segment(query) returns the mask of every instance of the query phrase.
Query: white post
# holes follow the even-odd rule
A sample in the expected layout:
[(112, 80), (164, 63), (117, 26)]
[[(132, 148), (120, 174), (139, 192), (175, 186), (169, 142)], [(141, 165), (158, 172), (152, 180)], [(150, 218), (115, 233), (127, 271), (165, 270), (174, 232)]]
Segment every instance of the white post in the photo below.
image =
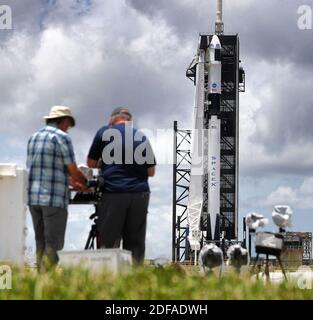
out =
[(17, 168), (16, 164), (0, 164), (0, 261), (10, 261), (19, 264), (23, 264), (24, 262), (25, 239), (26, 215), (26, 170)]

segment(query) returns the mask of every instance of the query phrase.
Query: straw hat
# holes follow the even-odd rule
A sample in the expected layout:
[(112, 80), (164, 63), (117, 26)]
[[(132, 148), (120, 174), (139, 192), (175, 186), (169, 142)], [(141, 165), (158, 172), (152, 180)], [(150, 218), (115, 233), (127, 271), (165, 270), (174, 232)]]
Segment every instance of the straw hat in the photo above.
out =
[(75, 125), (75, 119), (72, 114), (70, 108), (65, 106), (53, 106), (50, 111), (49, 115), (44, 117), (44, 119), (55, 119), (63, 117), (68, 117), (70, 118), (72, 123), (72, 127), (76, 126)]

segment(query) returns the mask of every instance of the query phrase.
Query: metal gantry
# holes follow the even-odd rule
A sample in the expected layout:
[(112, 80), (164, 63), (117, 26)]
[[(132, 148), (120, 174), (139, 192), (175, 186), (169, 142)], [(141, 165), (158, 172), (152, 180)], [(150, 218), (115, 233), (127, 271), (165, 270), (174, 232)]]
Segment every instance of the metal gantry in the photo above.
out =
[(187, 221), (187, 206), (189, 193), (190, 173), (191, 157), (190, 153), (191, 135), (191, 131), (178, 129), (177, 124), (177, 120), (174, 123), (174, 149), (173, 156), (174, 154), (173, 173), (173, 229), (172, 233), (173, 237), (172, 242), (172, 258), (173, 262), (179, 262), (189, 260), (189, 251), (187, 238), (188, 234)]
[(238, 170), (239, 150), (239, 93), (244, 89), (244, 72), (239, 66), (239, 39), (238, 35), (221, 35), (222, 53), (222, 87), (221, 110), (222, 127), (221, 130), (221, 216), (224, 217), (224, 230), (226, 238), (231, 239), (238, 239), (238, 182), (239, 174)]
[(303, 261), (304, 263), (308, 263), (311, 261), (312, 257), (312, 233), (310, 232), (287, 232), (283, 234), (284, 236), (284, 243), (285, 249), (301, 249), (303, 253)]

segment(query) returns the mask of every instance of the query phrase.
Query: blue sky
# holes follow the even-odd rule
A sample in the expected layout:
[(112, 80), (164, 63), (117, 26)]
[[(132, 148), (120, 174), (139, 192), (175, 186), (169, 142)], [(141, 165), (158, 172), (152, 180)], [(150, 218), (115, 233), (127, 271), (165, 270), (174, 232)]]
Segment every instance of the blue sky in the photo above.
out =
[[(190, 128), (192, 120), (194, 88), (191, 82), (185, 78), (185, 72), (196, 50), (199, 32), (212, 32), (214, 24), (215, 0), (98, 0), (82, 1), (0, 0), (0, 4), (12, 5), (14, 30), (0, 30), (0, 109), (2, 123), (0, 129), (0, 162), (16, 162), (24, 166), (27, 138), (43, 125), (42, 117), (48, 113), (51, 106), (57, 104), (70, 105), (77, 119), (77, 127), (70, 132), (79, 164), (84, 161), (94, 134), (100, 126), (107, 122), (110, 111), (117, 106), (126, 105), (133, 111), (136, 127), (152, 129), (154, 133), (158, 129), (171, 129), (174, 120), (178, 120), (180, 127)], [(303, 0), (240, 0), (232, 1), (226, 0), (224, 6), (225, 33), (239, 33), (241, 45), (241, 60), (246, 71), (247, 91), (240, 96), (240, 164), (239, 223), (249, 211), (256, 211), (270, 217), (274, 205), (280, 202), (291, 205), (294, 211), (293, 231), (313, 231), (313, 134), (312, 117), (313, 97), (312, 93), (313, 73), (313, 30), (299, 30), (297, 23), (299, 16), (296, 9), (303, 4)], [(159, 165), (156, 177), (150, 180), (152, 191), (147, 236), (147, 258), (171, 257), (171, 165)], [(71, 208), (65, 248), (80, 248), (85, 241), (90, 225), (88, 218), (91, 209)], [(160, 157), (167, 150), (172, 150), (172, 139), (163, 135), (155, 153)], [(313, 8), (313, 0), (306, 0), (305, 3)], [(267, 230), (276, 229), (271, 223)], [(30, 227), (29, 244), (33, 235)]]

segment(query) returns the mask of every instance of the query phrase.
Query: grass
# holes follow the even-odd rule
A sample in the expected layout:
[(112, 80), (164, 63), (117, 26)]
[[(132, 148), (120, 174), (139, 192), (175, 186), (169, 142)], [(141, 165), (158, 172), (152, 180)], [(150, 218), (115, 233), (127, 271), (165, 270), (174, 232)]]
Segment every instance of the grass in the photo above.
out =
[(109, 272), (93, 273), (85, 269), (73, 268), (56, 270), (39, 276), (35, 270), (25, 270), (13, 268), (12, 290), (0, 290), (0, 300), (10, 299), (18, 300), (22, 299), (49, 300), (61, 299), (66, 300), (71, 299), (78, 300), (92, 299), (109, 300), (113, 299), (122, 300), (140, 300), (145, 299), (150, 300), (154, 299), (163, 300), (192, 300), (197, 299), (204, 300), (221, 299), (225, 300), (232, 299), (256, 300), (265, 299), (313, 299), (313, 290), (300, 290), (295, 284), (287, 283), (276, 285), (265, 284), (259, 281), (252, 281), (250, 276), (241, 277), (236, 274), (229, 274), (221, 278), (211, 275), (203, 275), (196, 272), (188, 272), (179, 266), (175, 265), (162, 268), (134, 268), (130, 273), (113, 276)]

